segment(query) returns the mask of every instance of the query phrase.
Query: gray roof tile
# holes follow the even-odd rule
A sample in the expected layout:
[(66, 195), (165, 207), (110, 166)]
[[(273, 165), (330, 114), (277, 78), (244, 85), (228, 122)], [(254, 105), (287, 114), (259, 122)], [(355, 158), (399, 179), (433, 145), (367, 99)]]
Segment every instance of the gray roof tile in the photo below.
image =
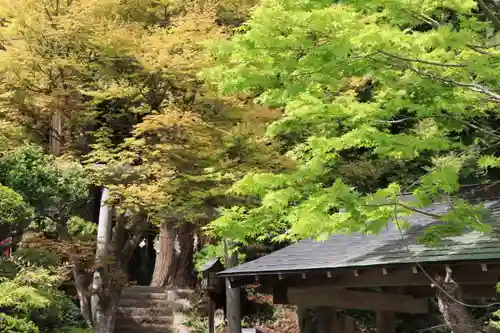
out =
[[(427, 227), (438, 222), (430, 217), (417, 214), (406, 217), (411, 226), (410, 230), (404, 233), (404, 242), (401, 238), (400, 232), (393, 223), (388, 223), (387, 229), (382, 231), (379, 235), (363, 235), (359, 234), (343, 235), (335, 235), (322, 242), (316, 242), (312, 240), (304, 240), (265, 256), (219, 273), (222, 276), (228, 276), (262, 274), (276, 274), (280, 272), (305, 271), (319, 269), (326, 269), (373, 266), (387, 264), (398, 264), (411, 263), (417, 261), (422, 263), (460, 261), (500, 259), (500, 200), (493, 200), (484, 202), (485, 207), (489, 210), (492, 223), (494, 227), (492, 233), (486, 234), (475, 232), (468, 232), (460, 236), (445, 239), (439, 248), (432, 248), (416, 243), (417, 239)], [(427, 208), (428, 213), (440, 214), (445, 213), (450, 207), (446, 204), (434, 204)], [(407, 251), (409, 247), (412, 254)]]

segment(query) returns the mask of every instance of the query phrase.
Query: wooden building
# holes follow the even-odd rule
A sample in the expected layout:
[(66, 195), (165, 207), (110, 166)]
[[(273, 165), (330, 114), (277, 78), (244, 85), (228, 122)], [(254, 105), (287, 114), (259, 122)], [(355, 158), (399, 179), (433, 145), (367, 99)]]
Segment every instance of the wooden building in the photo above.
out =
[[(377, 235), (336, 235), (323, 242), (304, 240), (268, 255), (222, 272), (217, 276), (228, 278), (233, 287), (258, 283), (272, 291), (275, 304), (295, 304), (301, 309), (315, 309), (324, 322), (316, 332), (321, 333), (348, 333), (354, 330), (351, 324), (347, 325), (345, 319), (339, 320), (338, 309), (351, 309), (370, 310), (376, 313), (377, 333), (393, 333), (395, 329), (395, 313), (425, 314), (430, 311), (430, 299), (436, 297), (436, 292), (441, 291), (438, 280), (451, 270), (453, 279), (461, 286), (461, 295), (444, 294), (454, 303), (456, 296), (470, 299), (496, 296), (496, 285), (500, 280), (500, 200), (489, 200), (484, 202), (489, 214), (487, 219), (493, 226), (493, 232), (488, 234), (466, 231), (463, 235), (444, 239), (440, 247), (432, 248), (420, 244), (417, 240), (427, 228), (440, 222), (419, 213), (406, 218), (412, 227), (406, 232), (389, 223), (387, 229)], [(435, 204), (425, 209), (430, 213), (440, 215), (450, 210), (449, 204)]]

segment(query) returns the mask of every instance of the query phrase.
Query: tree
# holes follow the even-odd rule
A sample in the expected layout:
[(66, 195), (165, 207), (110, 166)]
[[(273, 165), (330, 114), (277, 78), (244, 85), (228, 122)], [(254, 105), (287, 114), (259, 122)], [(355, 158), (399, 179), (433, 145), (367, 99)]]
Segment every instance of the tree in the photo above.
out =
[(17, 271), (12, 279), (3, 278), (0, 284), (0, 303), (2, 308), (0, 325), (2, 332), (15, 333), (76, 332), (86, 333), (85, 324), (76, 305), (62, 292), (58, 288), (62, 280), (61, 267), (40, 267), (36, 262), (25, 260), (20, 264), (20, 258), (15, 258)]
[(19, 235), (31, 223), (34, 216), (33, 208), (26, 203), (20, 195), (10, 188), (2, 185), (0, 185), (0, 217), (1, 215), (0, 234), (4, 239), (15, 234)]
[[(283, 141), (287, 154), (297, 162), (297, 170), (284, 173), (249, 173), (232, 188), (233, 193), (257, 197), (261, 204), (254, 208), (236, 206), (226, 210), (209, 228), (213, 233), (243, 242), (256, 237), (293, 240), (310, 237), (322, 239), (333, 233), (349, 232), (378, 233), (391, 220), (401, 228), (406, 227), (405, 215), (412, 213), (428, 215), (445, 223), (427, 229), (423, 241), (436, 246), (443, 237), (460, 234), (465, 230), (489, 231), (481, 204), (474, 204), (457, 195), (463, 184), (498, 182), (498, 92), (500, 82), (497, 78), (499, 13), (497, 1), (398, 1), (384, 0), (362, 1), (309, 1), (265, 0), (253, 13), (252, 17), (230, 41), (215, 43), (212, 49), (219, 64), (204, 74), (225, 94), (246, 93), (265, 105), (283, 110), (283, 116), (268, 127), (268, 135)], [(454, 208), (445, 214), (432, 214), (424, 209), (431, 201), (449, 200)], [(400, 197), (409, 191), (417, 199), (407, 203)]]
[[(149, 217), (160, 225), (159, 248), (151, 285), (156, 286), (170, 285), (189, 287), (196, 283), (193, 264), (193, 237), (199, 226), (204, 224), (214, 216), (214, 209), (222, 200), (224, 191), (243, 168), (258, 167), (275, 167), (281, 159), (273, 160), (272, 146), (267, 147), (262, 143), (257, 142), (255, 134), (261, 130), (261, 121), (254, 118), (263, 112), (255, 107), (253, 119), (247, 115), (242, 120), (242, 102), (236, 99), (220, 99), (199, 80), (197, 72), (212, 62), (199, 44), (208, 39), (225, 39), (231, 29), (219, 23), (221, 15), (227, 19), (231, 7), (221, 2), (209, 2), (187, 1), (179, 8), (169, 11), (169, 23), (167, 36), (161, 29), (147, 37), (144, 48), (157, 50), (157, 55), (151, 50), (147, 64), (150, 78), (144, 82), (150, 91), (135, 98), (136, 108), (150, 111), (131, 130), (130, 136), (115, 146), (107, 136), (90, 155), (90, 162), (123, 165), (136, 174), (144, 175), (133, 184), (147, 187), (147, 191), (135, 192), (136, 198), (144, 194), (146, 201), (153, 196), (155, 208), (149, 212)], [(248, 126), (251, 118), (253, 128)], [(127, 184), (120, 189), (126, 191)], [(155, 45), (163, 45), (160, 49)]]
[[(67, 258), (73, 265), (73, 273), (83, 314), (88, 324), (101, 332), (112, 330), (114, 312), (118, 295), (125, 282), (127, 265), (131, 255), (145, 235), (149, 225), (175, 220), (176, 224), (168, 225), (175, 234), (169, 236), (172, 240), (181, 229), (183, 256), (176, 258), (171, 250), (165, 256), (179, 262), (157, 279), (159, 283), (190, 284), (192, 260), (192, 240), (195, 229), (213, 216), (214, 200), (222, 198), (224, 190), (243, 170), (234, 166), (242, 164), (245, 169), (267, 164), (274, 146), (269, 145), (257, 160), (252, 159), (265, 144), (257, 141), (253, 133), (261, 129), (252, 122), (253, 128), (240, 122), (242, 101), (218, 98), (197, 79), (197, 72), (212, 59), (201, 50), (200, 42), (208, 38), (225, 38), (229, 33), (228, 28), (219, 23), (239, 6), (199, 1), (160, 2), (154, 1), (45, 1), (17, 0), (0, 2), (0, 15), (5, 18), (0, 28), (2, 36), (0, 99), (1, 116), (10, 122), (28, 129), (30, 136), (58, 158), (38, 155), (41, 167), (37, 167), (32, 160), (15, 157), (6, 164), (8, 171), (20, 174), (6, 185), (13, 188), (31, 205), (37, 209), (37, 221), (44, 230), (51, 224), (55, 236), (64, 244)], [(108, 205), (115, 207), (114, 226), (108, 248), (109, 258), (94, 262), (92, 252), (96, 244), (70, 232), (72, 223), (85, 225), (74, 230), (88, 230), (84, 221), (72, 217), (73, 199), (89, 189), (86, 185), (76, 182), (80, 176), (95, 184), (109, 189)], [(69, 163), (63, 173), (54, 163), (75, 158), (84, 166), (84, 170), (75, 163)], [(89, 287), (89, 276), (102, 271), (101, 287)], [(98, 294), (102, 301), (98, 309), (89, 301), (90, 294)], [(54, 185), (57, 178), (62, 178), (66, 192)], [(32, 181), (25, 177), (27, 171), (37, 175)], [(42, 196), (47, 191), (57, 190), (55, 196)], [(77, 178), (64, 178), (67, 173)], [(63, 180), (76, 180), (66, 184)], [(278, 159), (269, 164), (278, 164)]]
[[(16, 147), (12, 147), (0, 153), (0, 198), (0, 217), (3, 237), (13, 236), (13, 242), (17, 249), (16, 253), (10, 259), (2, 258), (1, 263), (3, 276), (0, 285), (2, 326), (2, 330), (8, 332), (68, 332), (79, 327), (84, 328), (85, 324), (77, 308), (67, 296), (57, 289), (66, 277), (65, 269), (58, 254), (67, 253), (68, 248), (50, 239), (60, 232), (75, 236), (81, 231), (76, 220), (69, 217), (78, 211), (79, 205), (86, 197), (86, 180), (80, 168), (75, 169), (66, 163), (65, 168), (61, 168), (61, 161), (44, 154), (42, 149), (32, 144), (26, 144)], [(76, 313), (81, 320), (71, 321), (71, 315)], [(29, 234), (34, 232), (36, 236), (30, 238)]]
[[(128, 201), (123, 201), (121, 205), (116, 204), (118, 212), (112, 236), (106, 243), (109, 255), (103, 258), (96, 254), (96, 227), (93, 223), (86, 221), (77, 215), (88, 196), (89, 184), (88, 174), (80, 164), (45, 154), (41, 148), (30, 143), (11, 150), (0, 157), (1, 183), (9, 186), (6, 193), (11, 194), (11, 208), (27, 206), (33, 217), (29, 226), (25, 223), (22, 215), (16, 215), (16, 227), (17, 235), (26, 234), (27, 230), (38, 232), (39, 236), (22, 242), (33, 248), (46, 249), (70, 264), (70, 270), (79, 300), (81, 312), (87, 326), (99, 332), (109, 332), (113, 330), (113, 320), (119, 294), (126, 281), (125, 267), (138, 243), (142, 238), (143, 228), (147, 227), (141, 206), (139, 211), (134, 211), (134, 205), (126, 206)], [(5, 223), (9, 222), (8, 210), (4, 209), (2, 218)], [(92, 277), (97, 271), (100, 278), (99, 284), (93, 283)], [(131, 227), (131, 235), (127, 238), (127, 225)], [(91, 302), (97, 298), (100, 302)]]
[[(498, 60), (493, 42), (496, 35), (488, 18), (473, 1), (462, 2), (429, 0), (422, 3), (383, 1), (330, 3), (326, 1), (305, 1), (298, 4), (292, 1), (270, 0), (259, 6), (241, 33), (229, 41), (218, 44), (212, 49), (220, 64), (207, 73), (222, 92), (229, 93), (248, 93), (265, 105), (283, 108), (283, 116), (269, 127), (268, 135), (284, 140), (289, 155), (297, 161), (298, 167), (294, 173), (268, 174), (250, 173), (233, 188), (236, 193), (254, 195), (261, 199), (261, 206), (250, 210), (235, 208), (227, 211), (217, 222), (218, 232), (242, 240), (257, 227), (285, 238), (324, 237), (330, 233), (347, 231), (378, 232), (396, 212), (400, 217), (411, 212), (423, 213), (420, 208), (443, 195), (455, 195), (463, 183), (497, 180), (497, 172), (488, 168), (495, 166), (498, 139), (495, 106), (497, 102), (491, 92), (499, 85), (490, 70)], [(476, 219), (481, 209), (454, 198), (455, 211), (439, 218), (447, 222), (439, 228), (441, 236), (459, 233), (464, 226), (485, 231), (485, 226)], [(409, 204), (400, 201), (399, 197), (407, 189), (417, 197), (417, 202)], [(470, 218), (462, 219), (466, 210)], [(353, 166), (361, 169), (352, 173)]]

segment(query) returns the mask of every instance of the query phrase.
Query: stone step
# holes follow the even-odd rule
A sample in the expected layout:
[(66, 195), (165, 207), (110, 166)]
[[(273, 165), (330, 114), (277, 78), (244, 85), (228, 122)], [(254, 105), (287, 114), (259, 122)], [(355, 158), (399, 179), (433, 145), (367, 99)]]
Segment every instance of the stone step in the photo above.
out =
[(151, 308), (137, 307), (119, 307), (117, 311), (117, 316), (141, 316), (145, 315), (158, 316), (168, 316), (173, 314), (173, 308), (169, 306), (164, 307)]
[(132, 286), (124, 289), (118, 303), (118, 308), (115, 333), (173, 333), (174, 317), (174, 313), (191, 306), (189, 300), (195, 290), (188, 289), (160, 288), (145, 286)]
[(182, 298), (186, 299), (191, 297), (195, 291), (196, 290), (190, 289), (180, 289), (172, 288), (170, 289), (166, 289), (166, 292), (169, 296), (169, 298), (174, 298), (172, 297), (178, 298)]
[(170, 327), (160, 326), (140, 326), (128, 325), (124, 325), (115, 328), (115, 333), (170, 333), (175, 332)]
[(161, 299), (120, 299), (118, 303), (118, 307), (121, 308), (131, 307), (136, 308), (152, 308), (167, 307), (171, 307), (173, 303), (172, 301)]
[(162, 326), (168, 326), (172, 324), (173, 320), (173, 316), (163, 316), (141, 315), (143, 316), (124, 317), (116, 316), (116, 326), (126, 325), (153, 326), (157, 325)]
[(170, 324), (158, 323), (147, 323), (139, 324), (141, 323), (123, 322), (119, 322), (117, 321), (115, 325), (116, 328), (121, 328), (125, 327), (130, 328), (136, 328), (153, 329), (170, 328), (171, 326)]
[(140, 293), (165, 293), (166, 288), (162, 287), (156, 287), (144, 286), (134, 285), (136, 286), (131, 286), (125, 287), (123, 291), (129, 292)]
[(140, 300), (154, 299), (167, 300), (168, 296), (165, 292), (161, 293), (139, 293), (137, 292), (123, 291), (120, 297), (122, 299), (142, 299)]
[(172, 294), (177, 296), (181, 298), (188, 298), (196, 291), (192, 289), (168, 288), (159, 287), (141, 286), (131, 286), (123, 289), (122, 293), (129, 294)]

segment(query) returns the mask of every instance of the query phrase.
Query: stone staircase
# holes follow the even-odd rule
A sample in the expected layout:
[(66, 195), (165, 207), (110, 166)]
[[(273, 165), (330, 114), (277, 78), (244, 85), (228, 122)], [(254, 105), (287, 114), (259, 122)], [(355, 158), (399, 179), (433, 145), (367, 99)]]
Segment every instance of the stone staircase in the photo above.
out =
[(188, 299), (193, 292), (190, 290), (167, 290), (164, 288), (159, 288), (144, 286), (132, 286), (124, 289), (119, 302), (116, 317), (115, 333), (181, 333), (190, 332), (183, 325), (184, 317), (181, 311), (182, 309), (190, 306)]

